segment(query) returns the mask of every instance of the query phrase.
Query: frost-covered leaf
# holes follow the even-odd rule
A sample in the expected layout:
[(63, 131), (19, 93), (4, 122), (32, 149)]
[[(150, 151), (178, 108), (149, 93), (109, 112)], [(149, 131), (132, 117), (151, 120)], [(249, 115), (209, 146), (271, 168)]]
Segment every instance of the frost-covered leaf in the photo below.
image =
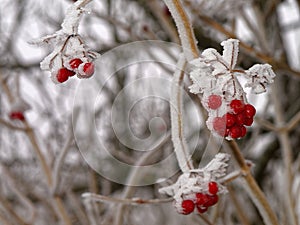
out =
[(247, 82), (245, 85), (245, 87), (251, 87), (256, 94), (262, 93), (266, 91), (266, 87), (270, 84), (273, 83), (275, 76), (276, 76), (272, 69), (271, 65), (267, 64), (256, 64), (250, 68), (246, 71), (245, 71), (247, 75)]
[(224, 48), (222, 58), (223, 56), (224, 61), (226, 61), (229, 66), (230, 69), (233, 69), (235, 66), (237, 61), (239, 50), (239, 41), (236, 39), (230, 39), (223, 41), (221, 44), (223, 47)]

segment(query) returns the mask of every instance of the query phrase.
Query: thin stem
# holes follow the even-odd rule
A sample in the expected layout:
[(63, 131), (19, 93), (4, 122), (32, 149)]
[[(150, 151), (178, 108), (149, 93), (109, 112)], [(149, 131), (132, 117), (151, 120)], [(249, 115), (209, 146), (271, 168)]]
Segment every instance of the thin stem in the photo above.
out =
[(234, 141), (228, 141), (228, 143), (231, 148), (232, 153), (240, 167), (241, 167), (243, 174), (243, 178), (245, 182), (245, 188), (253, 202), (259, 210), (259, 211), (262, 216), (265, 223), (265, 224), (270, 225), (279, 225), (275, 214), (269, 204), (264, 194), (259, 187), (256, 182), (251, 173), (250, 169), (241, 153), (239, 148), (236, 142)]
[(178, 0), (164, 0), (164, 1), (168, 8), (171, 13), (171, 14), (175, 21), (179, 34), (179, 35), (185, 56), (187, 61), (189, 61), (199, 56), (199, 54), (195, 37), (191, 24), (187, 15), (183, 9), (183, 7), (180, 1)]
[(159, 199), (143, 199), (139, 198), (129, 199), (115, 198), (102, 195), (99, 195), (91, 193), (83, 193), (82, 196), (83, 198), (90, 199), (97, 202), (107, 202), (123, 204), (131, 204), (129, 205), (136, 204), (154, 204), (169, 203), (173, 201), (173, 198)]
[(182, 84), (184, 74), (182, 70), (185, 65), (185, 58), (181, 55), (177, 64), (176, 70), (173, 77), (170, 104), (171, 117), (172, 141), (173, 141), (176, 155), (180, 168), (183, 172), (187, 172), (194, 168), (191, 161), (191, 157), (188, 152), (187, 145), (184, 135), (183, 126), (183, 110), (182, 95), (182, 91), (181, 82)]
[[(297, 216), (295, 212), (294, 201), (292, 194), (292, 185), (294, 175), (293, 174), (291, 166), (292, 164), (292, 149), (289, 137), (289, 134), (287, 130), (281, 130), (277, 133), (281, 147), (281, 153), (283, 158), (284, 166), (284, 175), (285, 173), (284, 179), (285, 177), (283, 184), (285, 186), (286, 190), (287, 197), (284, 200), (286, 207), (286, 211), (288, 216), (289, 224), (294, 225), (298, 225), (297, 220), (298, 222)], [(272, 93), (271, 95), (272, 99), (275, 109), (275, 121), (277, 126), (279, 126), (285, 123), (284, 119), (283, 110), (278, 97), (279, 97), (277, 90), (278, 90), (277, 81), (273, 87), (272, 88)]]

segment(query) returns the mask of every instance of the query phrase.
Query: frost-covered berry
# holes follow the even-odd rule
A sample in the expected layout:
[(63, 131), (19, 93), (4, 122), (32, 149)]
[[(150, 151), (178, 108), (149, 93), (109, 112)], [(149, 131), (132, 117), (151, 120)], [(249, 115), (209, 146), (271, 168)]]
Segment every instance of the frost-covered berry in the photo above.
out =
[(181, 205), (182, 207), (182, 211), (181, 213), (185, 215), (187, 215), (193, 212), (194, 211), (195, 205), (193, 201), (191, 200), (183, 200)]
[(213, 94), (214, 95), (210, 95), (208, 98), (208, 107), (211, 109), (215, 110), (219, 108), (222, 104), (222, 100), (221, 96)]
[(196, 205), (201, 205), (205, 204), (208, 200), (208, 198), (206, 194), (202, 193), (196, 193)]
[(237, 114), (236, 117), (236, 124), (239, 125), (244, 125), (246, 117), (244, 113), (244, 112)]
[(228, 128), (233, 126), (236, 122), (236, 117), (235, 115), (230, 113), (227, 113), (223, 116), (226, 122), (226, 127)]
[(11, 120), (17, 120), (24, 121), (25, 119), (23, 112), (15, 111), (16, 112), (11, 112), (9, 115), (9, 116)]
[(85, 75), (89, 77), (93, 75), (94, 73), (94, 64), (91, 62), (87, 62), (89, 63), (85, 63), (83, 66), (83, 71), (85, 74)]
[(244, 121), (244, 125), (249, 126), (251, 126), (253, 122), (253, 117), (251, 118), (246, 117)]
[(230, 130), (229, 134), (231, 137), (235, 139), (241, 137), (242, 133), (242, 130), (240, 126), (234, 125), (236, 126), (231, 127)]
[(237, 114), (242, 112), (243, 110), (244, 112), (244, 105), (243, 101), (236, 99), (235, 99), (231, 101), (230, 106), (233, 111), (233, 112)]
[(208, 209), (208, 208), (200, 205), (196, 205), (197, 210), (200, 214), (205, 213)]
[(216, 132), (221, 136), (225, 136), (226, 130), (226, 121), (225, 119), (227, 118), (223, 117), (217, 117), (213, 119), (213, 127)]
[(217, 203), (219, 198), (218, 195), (208, 195), (208, 201), (202, 205), (205, 207), (210, 207), (216, 204)]
[(256, 112), (256, 110), (254, 106), (250, 104), (246, 104), (244, 107), (244, 112), (246, 117), (251, 118), (255, 116)]
[(245, 126), (241, 126), (241, 133), (240, 137), (244, 137), (246, 135), (247, 131), (246, 127)]
[(218, 193), (218, 184), (216, 182), (212, 181), (213, 182), (209, 182), (208, 186), (208, 190), (210, 194), (214, 195)]
[(56, 76), (58, 82), (61, 83), (62, 83), (68, 80), (69, 76), (72, 76), (76, 73), (74, 72), (63, 67), (64, 68), (59, 69)]
[(78, 58), (73, 58), (75, 59), (70, 60), (69, 64), (72, 69), (76, 69), (80, 66), (79, 65), (83, 63), (83, 61), (82, 60)]

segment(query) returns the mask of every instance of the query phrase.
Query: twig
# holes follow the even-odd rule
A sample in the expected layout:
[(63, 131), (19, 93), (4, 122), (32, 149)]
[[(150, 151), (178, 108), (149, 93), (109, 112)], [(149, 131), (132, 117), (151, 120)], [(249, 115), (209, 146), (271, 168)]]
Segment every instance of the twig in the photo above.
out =
[(159, 199), (147, 199), (135, 198), (129, 199), (115, 198), (102, 195), (99, 195), (91, 193), (83, 193), (82, 196), (83, 198), (90, 199), (97, 202), (108, 202), (115, 203), (135, 205), (136, 204), (154, 204), (169, 203), (173, 201), (173, 198)]
[[(281, 147), (281, 153), (283, 158), (284, 166), (284, 172), (285, 176), (284, 177), (284, 181), (282, 185), (286, 188), (287, 196), (284, 200), (288, 221), (289, 219), (289, 224), (294, 225), (298, 225), (297, 220), (298, 222), (297, 216), (295, 212), (294, 201), (292, 194), (292, 183), (294, 175), (293, 174), (291, 166), (292, 164), (292, 149), (289, 137), (288, 131), (286, 130), (281, 130), (277, 132), (277, 133)], [(276, 80), (274, 86), (272, 86), (272, 91), (271, 96), (275, 109), (275, 117), (276, 125), (279, 126), (285, 123), (283, 114), (283, 110), (280, 101), (278, 97), (279, 96), (277, 90), (278, 90), (277, 81)]]
[[(165, 141), (168, 141), (170, 137), (170, 131), (167, 135), (158, 140), (158, 144), (154, 144), (155, 148), (151, 150), (146, 153), (139, 159), (135, 165), (134, 164), (133, 170), (127, 180), (127, 185), (123, 193), (122, 198), (124, 199), (130, 197), (132, 193), (134, 185), (135, 185), (137, 179), (139, 178), (138, 175), (141, 171), (139, 170), (140, 166), (141, 166), (146, 163), (147, 160), (159, 150), (160, 150), (161, 146), (167, 142)], [(115, 224), (117, 225), (121, 224), (122, 217), (123, 211), (123, 205), (120, 205), (117, 210), (115, 218)]]
[(164, 0), (164, 1), (168, 8), (171, 13), (171, 14), (175, 21), (179, 34), (179, 35), (185, 56), (187, 61), (189, 61), (199, 56), (196, 39), (190, 23), (189, 19), (184, 11), (181, 3), (180, 0)]
[(183, 80), (184, 73), (182, 70), (185, 65), (185, 58), (181, 55), (177, 64), (175, 73), (173, 77), (171, 94), (170, 99), (171, 123), (172, 139), (174, 146), (177, 159), (180, 167), (183, 172), (187, 172), (192, 169), (193, 169), (193, 165), (191, 161), (191, 157), (188, 152), (187, 145), (184, 135), (183, 126), (183, 112), (182, 93), (182, 89), (181, 84)]

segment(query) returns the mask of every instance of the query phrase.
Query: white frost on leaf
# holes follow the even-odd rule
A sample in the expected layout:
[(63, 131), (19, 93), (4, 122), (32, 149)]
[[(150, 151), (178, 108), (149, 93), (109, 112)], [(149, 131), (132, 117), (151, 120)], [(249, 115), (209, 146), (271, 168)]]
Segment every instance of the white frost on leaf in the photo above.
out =
[(276, 76), (271, 67), (271, 65), (267, 64), (262, 64), (264, 65), (258, 64), (256, 64), (244, 72), (246, 72), (247, 75), (247, 82), (245, 85), (245, 87), (251, 87), (254, 93), (258, 94), (262, 93), (266, 91), (266, 87), (270, 84), (274, 82), (274, 80), (275, 76)]
[(228, 162), (230, 158), (230, 155), (225, 153), (218, 153), (210, 163), (203, 168), (194, 169), (182, 174), (175, 183), (169, 186), (165, 187), (159, 189), (159, 192), (165, 194), (169, 195), (174, 197), (175, 202), (175, 206), (180, 208), (183, 200), (187, 198), (191, 199), (195, 198), (195, 193), (208, 193), (208, 183), (212, 181), (217, 182), (219, 190), (218, 189), (218, 194), (226, 193), (227, 191), (225, 186), (218, 182), (218, 180), (226, 175), (226, 170), (228, 166)]
[(227, 63), (228, 64), (230, 69), (234, 69), (235, 65), (236, 65), (239, 51), (239, 40), (235, 39), (229, 39), (227, 40), (222, 42), (221, 45), (224, 48), (223, 53), (223, 58)]

